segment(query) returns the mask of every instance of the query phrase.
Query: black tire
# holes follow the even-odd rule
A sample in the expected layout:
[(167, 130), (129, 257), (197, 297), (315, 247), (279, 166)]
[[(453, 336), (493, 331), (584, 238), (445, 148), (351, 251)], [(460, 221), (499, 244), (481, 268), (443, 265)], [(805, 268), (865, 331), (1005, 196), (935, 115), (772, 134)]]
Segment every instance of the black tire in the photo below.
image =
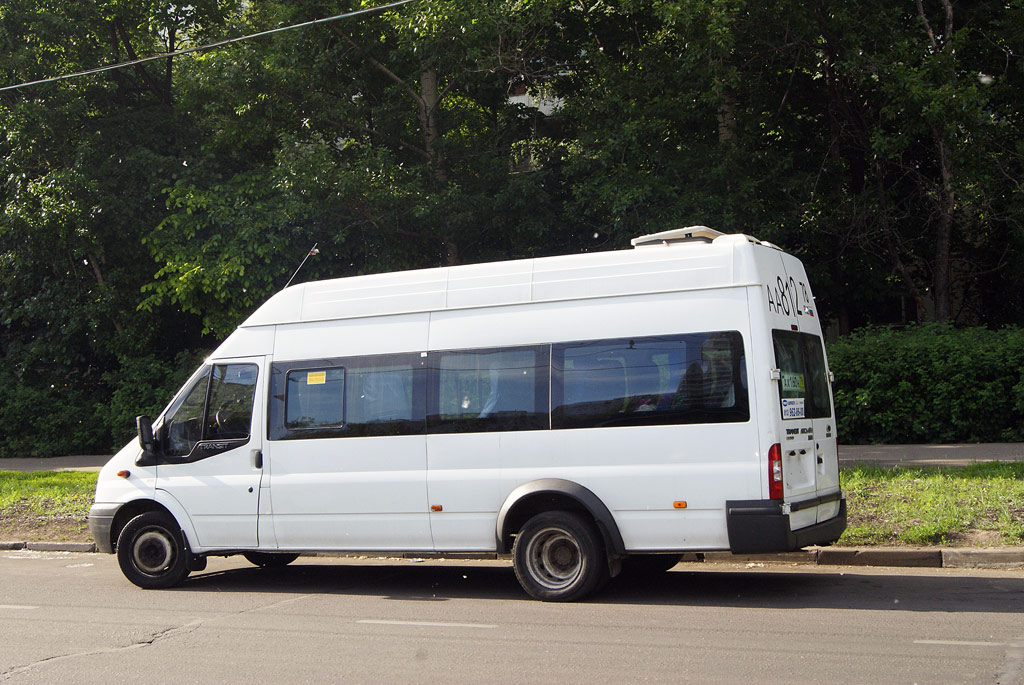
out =
[(622, 574), (636, 577), (658, 575), (672, 569), (683, 557), (679, 554), (638, 554), (629, 556), (622, 561)]
[(300, 555), (296, 553), (278, 553), (256, 552), (246, 552), (242, 554), (246, 560), (253, 564), (262, 568), (270, 569), (279, 568), (286, 566), (297, 559)]
[(145, 589), (158, 589), (172, 587), (181, 583), (189, 575), (188, 560), (190, 554), (181, 529), (173, 517), (163, 511), (150, 511), (139, 515), (129, 521), (122, 530), (117, 540), (117, 555), (119, 566), (126, 577), (134, 584)]
[(573, 601), (582, 598), (605, 584), (608, 577), (608, 562), (599, 532), (591, 522), (577, 513), (565, 511), (539, 513), (527, 521), (518, 534), (513, 549), (513, 561), (516, 577), (529, 595), (543, 601)]

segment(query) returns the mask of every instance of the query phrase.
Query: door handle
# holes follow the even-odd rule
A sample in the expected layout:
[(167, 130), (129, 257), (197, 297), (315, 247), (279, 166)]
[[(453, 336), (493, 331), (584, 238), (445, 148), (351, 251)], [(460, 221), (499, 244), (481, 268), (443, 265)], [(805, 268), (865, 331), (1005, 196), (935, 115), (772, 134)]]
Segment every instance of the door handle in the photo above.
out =
[(251, 454), (253, 461), (253, 467), (256, 469), (262, 469), (263, 465), (263, 458), (262, 451), (258, 449), (252, 450)]

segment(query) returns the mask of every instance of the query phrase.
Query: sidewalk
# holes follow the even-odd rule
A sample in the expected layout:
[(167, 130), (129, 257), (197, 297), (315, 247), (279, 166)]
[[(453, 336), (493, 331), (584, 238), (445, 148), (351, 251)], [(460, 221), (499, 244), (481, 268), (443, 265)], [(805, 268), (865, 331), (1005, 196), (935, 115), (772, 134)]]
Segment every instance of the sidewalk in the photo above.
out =
[(22, 472), (41, 471), (99, 471), (104, 464), (110, 459), (112, 455), (79, 455), (44, 458), (26, 458), (0, 459), (0, 470), (5, 470)]
[[(984, 443), (976, 444), (918, 445), (839, 445), (839, 460), (841, 464), (864, 463), (880, 466), (907, 465), (922, 466), (965, 466), (971, 463), (989, 461), (1024, 461), (1024, 443)], [(46, 458), (0, 459), (0, 470), (25, 471), (98, 471), (110, 459), (110, 455), (81, 455)]]
[(979, 444), (915, 445), (839, 445), (839, 459), (841, 464), (864, 463), (879, 466), (909, 465), (920, 466), (965, 466), (974, 462), (997, 461), (1024, 461), (1024, 443), (983, 443)]

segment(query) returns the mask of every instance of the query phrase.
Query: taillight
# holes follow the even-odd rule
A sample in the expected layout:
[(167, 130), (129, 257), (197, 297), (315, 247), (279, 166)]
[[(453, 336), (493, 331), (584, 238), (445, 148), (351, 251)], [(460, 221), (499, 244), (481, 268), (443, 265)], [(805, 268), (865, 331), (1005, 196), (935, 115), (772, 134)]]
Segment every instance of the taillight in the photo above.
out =
[(783, 499), (783, 474), (781, 444), (776, 443), (769, 449), (768, 471), (769, 495), (770, 499)]

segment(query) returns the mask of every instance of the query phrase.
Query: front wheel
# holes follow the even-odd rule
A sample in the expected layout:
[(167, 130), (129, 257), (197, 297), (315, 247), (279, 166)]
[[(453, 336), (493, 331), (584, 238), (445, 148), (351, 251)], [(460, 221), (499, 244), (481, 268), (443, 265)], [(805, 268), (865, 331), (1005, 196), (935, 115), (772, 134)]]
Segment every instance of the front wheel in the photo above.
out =
[(117, 555), (119, 566), (126, 577), (137, 586), (147, 589), (156, 589), (172, 587), (182, 582), (189, 573), (188, 561), (189, 553), (182, 532), (173, 517), (163, 511), (149, 511), (136, 516), (127, 523), (120, 533), (117, 543)]
[(532, 597), (545, 601), (571, 601), (582, 598), (602, 585), (608, 576), (608, 564), (601, 539), (593, 524), (577, 513), (565, 511), (539, 513), (527, 521), (518, 534), (513, 549), (513, 563), (516, 576), (522, 586)]

